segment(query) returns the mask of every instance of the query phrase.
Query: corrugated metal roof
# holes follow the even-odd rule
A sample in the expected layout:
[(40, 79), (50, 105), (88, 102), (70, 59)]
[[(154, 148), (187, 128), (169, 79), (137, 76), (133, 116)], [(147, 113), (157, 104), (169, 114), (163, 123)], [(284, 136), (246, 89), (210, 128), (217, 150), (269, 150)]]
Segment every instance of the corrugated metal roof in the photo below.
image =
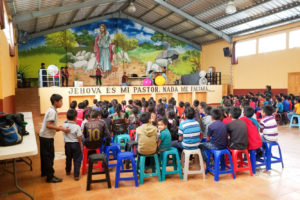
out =
[[(262, 26), (269, 25), (275, 26), (283, 23), (287, 23), (286, 20), (295, 20), (300, 18), (300, 0), (234, 0), (237, 10), (236, 14), (226, 15), (225, 10), (228, 0), (166, 0), (164, 1), (201, 21), (208, 23), (211, 26), (229, 35), (233, 35), (251, 31), (260, 30)], [(123, 5), (128, 5), (128, 1), (101, 4), (97, 5), (89, 6), (41, 17), (30, 19), (18, 24), (18, 28), (26, 31), (30, 33), (35, 33), (44, 30), (50, 30), (54, 27), (66, 25), (71, 23), (102, 16), (109, 13), (119, 12), (122, 7), (124, 13), (147, 23), (175, 34), (180, 34), (180, 37), (200, 43), (215, 40), (220, 37), (192, 22), (184, 17), (157, 3), (153, 0), (135, 0), (136, 13), (128, 13), (127, 9), (124, 9)], [(28, 13), (35, 12), (39, 10), (43, 11), (63, 6), (71, 5), (86, 2), (91, 2), (96, 0), (41, 0), (39, 5), (39, 0), (5, 0), (6, 3), (13, 17)]]

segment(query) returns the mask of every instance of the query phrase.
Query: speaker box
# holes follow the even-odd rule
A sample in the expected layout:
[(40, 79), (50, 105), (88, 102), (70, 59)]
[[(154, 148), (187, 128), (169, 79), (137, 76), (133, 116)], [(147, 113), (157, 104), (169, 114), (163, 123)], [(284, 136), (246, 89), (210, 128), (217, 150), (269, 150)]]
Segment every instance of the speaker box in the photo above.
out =
[(224, 47), (226, 48), (223, 48), (224, 57), (231, 57), (231, 55), (229, 47)]

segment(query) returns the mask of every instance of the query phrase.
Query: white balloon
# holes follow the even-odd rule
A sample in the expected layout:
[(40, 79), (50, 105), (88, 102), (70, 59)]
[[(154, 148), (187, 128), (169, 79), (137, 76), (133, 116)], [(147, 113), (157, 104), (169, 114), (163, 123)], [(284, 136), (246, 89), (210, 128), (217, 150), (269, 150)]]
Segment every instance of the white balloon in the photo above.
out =
[(55, 65), (49, 65), (47, 68), (47, 73), (51, 75), (52, 76), (53, 76), (59, 72), (58, 67)]

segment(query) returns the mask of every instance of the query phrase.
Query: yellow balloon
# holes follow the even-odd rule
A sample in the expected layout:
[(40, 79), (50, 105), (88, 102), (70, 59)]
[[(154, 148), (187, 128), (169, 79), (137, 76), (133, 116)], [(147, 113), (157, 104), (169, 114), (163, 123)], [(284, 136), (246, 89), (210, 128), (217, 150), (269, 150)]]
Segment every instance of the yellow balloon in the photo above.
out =
[(156, 77), (155, 80), (156, 85), (160, 86), (165, 84), (165, 78), (161, 75), (160, 75)]

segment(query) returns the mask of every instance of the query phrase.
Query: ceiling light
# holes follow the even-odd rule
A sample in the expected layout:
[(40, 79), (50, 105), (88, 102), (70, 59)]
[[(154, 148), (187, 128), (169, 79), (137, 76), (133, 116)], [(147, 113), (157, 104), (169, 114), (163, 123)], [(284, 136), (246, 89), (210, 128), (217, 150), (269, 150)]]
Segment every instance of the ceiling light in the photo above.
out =
[(226, 14), (232, 14), (236, 12), (237, 11), (236, 6), (235, 7), (234, 1), (229, 1), (231, 2), (228, 2), (226, 9)]
[(130, 13), (134, 13), (136, 10), (136, 8), (134, 4), (132, 3), (134, 2), (131, 2), (128, 8), (128, 12)]

